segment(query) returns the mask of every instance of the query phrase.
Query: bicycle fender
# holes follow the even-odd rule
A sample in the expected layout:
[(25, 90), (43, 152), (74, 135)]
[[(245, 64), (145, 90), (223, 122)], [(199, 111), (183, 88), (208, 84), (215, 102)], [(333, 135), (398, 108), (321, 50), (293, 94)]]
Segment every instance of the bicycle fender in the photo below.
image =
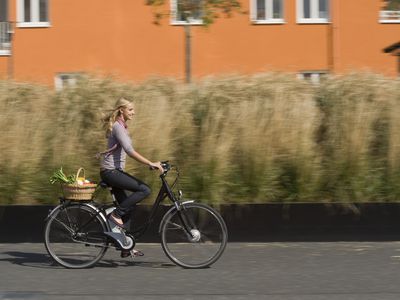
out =
[(96, 213), (100, 213), (98, 215), (100, 216), (105, 223), (108, 229), (110, 229), (109, 225), (104, 215), (100, 211), (97, 207), (89, 203), (84, 203), (80, 205), (84, 205), (87, 206), (96, 211)]
[(49, 212), (45, 219), (44, 220), (46, 223), (50, 217), (63, 205), (57, 205), (57, 206), (50, 210), (49, 211)]
[(192, 203), (196, 201), (194, 200), (187, 200), (189, 201), (185, 201), (180, 204), (183, 204)]
[[(162, 226), (164, 223), (167, 216), (175, 210), (178, 210), (177, 205), (173, 205), (164, 215), (160, 223), (158, 233), (162, 232), (161, 231)], [(181, 205), (182, 205), (195, 202), (195, 200), (187, 200), (189, 201), (185, 201), (180, 204)]]
[[(57, 211), (64, 205), (59, 204), (49, 212), (48, 216), (45, 218), (45, 222)], [(99, 209), (93, 205), (88, 203), (81, 203), (80, 205), (89, 207), (90, 208), (97, 212), (99, 212)], [(110, 229), (109, 226), (109, 225), (105, 217), (102, 213), (99, 213), (99, 215), (105, 223), (108, 229)]]

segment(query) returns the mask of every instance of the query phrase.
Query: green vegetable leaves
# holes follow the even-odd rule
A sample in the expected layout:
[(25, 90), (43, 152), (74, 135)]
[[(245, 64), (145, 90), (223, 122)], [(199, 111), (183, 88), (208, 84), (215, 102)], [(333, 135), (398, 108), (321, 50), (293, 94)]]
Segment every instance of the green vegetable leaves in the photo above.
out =
[(50, 183), (53, 184), (58, 182), (61, 183), (72, 184), (76, 182), (76, 175), (72, 175), (66, 176), (63, 171), (61, 166), (61, 168), (57, 171), (56, 170), (50, 178)]

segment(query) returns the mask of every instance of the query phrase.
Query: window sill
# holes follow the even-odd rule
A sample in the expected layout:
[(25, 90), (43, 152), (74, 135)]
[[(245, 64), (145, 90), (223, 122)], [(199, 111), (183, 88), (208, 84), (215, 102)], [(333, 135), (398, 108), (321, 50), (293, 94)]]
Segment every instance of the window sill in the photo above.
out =
[(51, 27), (50, 22), (20, 22), (15, 25), (19, 28), (46, 28)]
[(286, 22), (282, 19), (272, 19), (270, 20), (252, 20), (251, 22), (255, 25), (265, 25), (282, 24), (286, 24)]
[(329, 20), (325, 19), (301, 19), (297, 20), (297, 23), (300, 24), (329, 24), (330, 22)]
[(400, 23), (400, 10), (389, 10), (387, 11), (380, 11), (379, 16), (379, 22), (382, 23)]
[(384, 24), (400, 24), (400, 19), (394, 20), (388, 20), (383, 19), (379, 20), (379, 23)]
[(0, 56), (10, 56), (11, 55), (11, 51), (9, 50), (0, 50)]
[(199, 26), (200, 25), (204, 25), (202, 20), (194, 20), (189, 23), (184, 21), (181, 21), (171, 20), (171, 23), (169, 24), (176, 26), (177, 24), (177, 26), (181, 25), (179, 26), (186, 25), (195, 25)]

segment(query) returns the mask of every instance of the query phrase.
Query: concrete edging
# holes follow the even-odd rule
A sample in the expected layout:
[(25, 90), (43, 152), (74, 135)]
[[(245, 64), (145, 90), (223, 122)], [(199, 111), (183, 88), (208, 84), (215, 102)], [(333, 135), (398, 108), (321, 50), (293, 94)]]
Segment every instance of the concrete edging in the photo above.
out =
[[(397, 240), (400, 235), (400, 203), (333, 203), (329, 204), (319, 203), (292, 203), (288, 204), (276, 203), (268, 203), (266, 204), (226, 204), (216, 207), (221, 213), (227, 224), (230, 242), (260, 242), (283, 241), (333, 241), (344, 240), (348, 241), (355, 240)], [(49, 211), (55, 206), (43, 205), (0, 205), (0, 242), (4, 243), (23, 242), (43, 242), (43, 235), (44, 221)], [(157, 230), (162, 214), (161, 210), (150, 229), (139, 242), (155, 242), (159, 241)], [(150, 209), (149, 205), (139, 205), (136, 210), (134, 218), (140, 223), (148, 216)]]

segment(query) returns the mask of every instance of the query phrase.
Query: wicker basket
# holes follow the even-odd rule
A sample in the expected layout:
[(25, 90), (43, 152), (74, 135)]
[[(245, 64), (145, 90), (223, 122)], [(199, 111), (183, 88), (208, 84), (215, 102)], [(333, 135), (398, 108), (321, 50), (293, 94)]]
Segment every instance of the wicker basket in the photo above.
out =
[[(97, 185), (92, 183), (80, 185), (81, 184), (74, 183), (76, 184), (63, 184), (62, 187), (64, 195), (64, 198), (68, 200), (80, 201), (84, 201), (91, 200), (94, 192), (95, 192)], [(80, 173), (83, 172), (83, 176), (81, 177), (85, 178), (85, 172), (83, 168), (79, 168), (77, 172), (76, 178), (78, 178)]]

